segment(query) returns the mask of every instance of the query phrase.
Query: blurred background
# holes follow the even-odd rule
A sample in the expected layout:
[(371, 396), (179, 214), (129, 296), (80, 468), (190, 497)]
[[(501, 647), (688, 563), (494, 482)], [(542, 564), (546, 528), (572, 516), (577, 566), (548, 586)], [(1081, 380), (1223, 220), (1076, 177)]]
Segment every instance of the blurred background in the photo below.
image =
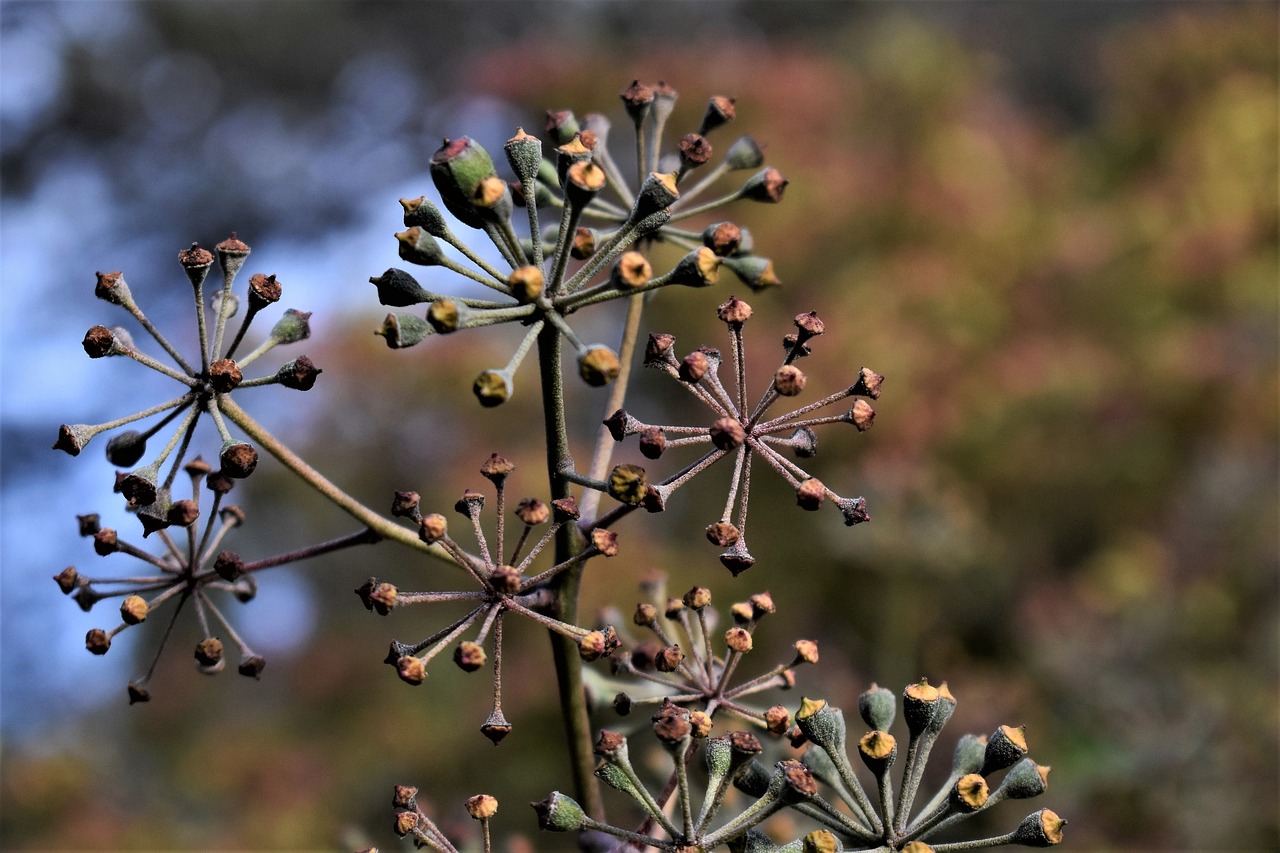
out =
[[(1035, 759), (1054, 768), (1044, 805), (1068, 818), (1071, 849), (1271, 849), (1278, 844), (1277, 610), (1277, 5), (1270, 3), (797, 3), (9, 2), (0, 5), (0, 275), (3, 279), (2, 750), (0, 845), (6, 849), (392, 849), (390, 786), (416, 784), (446, 825), (467, 823), (460, 801), (481, 790), (500, 797), (499, 832), (540, 841), (524, 804), (570, 784), (557, 717), (544, 687), (552, 673), (545, 637), (521, 624), (508, 632), (507, 714), (517, 728), (498, 753), (477, 731), (487, 709), (489, 679), (439, 664), (424, 687), (411, 690), (381, 663), (389, 638), (414, 641), (444, 624), (425, 607), (376, 618), (349, 592), (373, 573), (408, 589), (451, 588), (449, 571), (386, 544), (265, 573), (259, 596), (231, 616), (269, 663), (261, 681), (193, 673), (194, 620), (182, 619), (145, 705), (127, 707), (124, 684), (145, 669), (163, 625), (128, 630), (104, 659), (83, 651), (84, 631), (114, 624), (113, 606), (82, 614), (48, 579), (68, 564), (96, 574), (133, 570), (121, 555), (102, 561), (76, 533), (75, 514), (93, 512), (140, 540), (110, 490), (112, 470), (96, 445), (77, 461), (49, 450), (59, 423), (101, 422), (157, 401), (139, 367), (84, 359), (78, 344), (88, 326), (128, 319), (92, 296), (93, 271), (123, 270), (143, 308), (181, 345), (193, 346), (189, 288), (174, 255), (236, 233), (254, 248), (245, 271), (278, 274), (288, 306), (316, 312), (304, 351), (325, 371), (314, 391), (238, 393), (242, 405), (360, 499), (381, 508), (396, 488), (421, 491), (425, 510), (450, 506), (493, 450), (516, 461), (515, 493), (544, 497), (531, 363), (508, 406), (482, 411), (469, 392), (473, 375), (507, 360), (515, 330), (483, 330), (393, 353), (372, 333), (384, 314), (367, 279), (395, 265), (401, 197), (433, 192), (425, 166), (443, 136), (471, 135), (494, 150), (521, 125), (538, 135), (547, 107), (622, 116), (616, 94), (634, 78), (668, 81), (683, 94), (671, 128), (694, 130), (708, 95), (736, 96), (739, 120), (712, 142), (750, 132), (791, 182), (783, 205), (731, 208), (727, 217), (751, 228), (785, 285), (752, 297), (725, 273), (720, 287), (654, 299), (644, 330), (674, 332), (683, 347), (725, 344), (713, 307), (734, 291), (757, 309), (747, 331), (754, 365), (769, 364), (796, 311), (818, 310), (829, 328), (805, 366), (812, 389), (841, 388), (862, 364), (888, 376), (873, 431), (823, 434), (813, 472), (842, 494), (865, 494), (874, 521), (848, 530), (833, 511), (803, 514), (773, 475), (759, 474), (752, 510), (756, 567), (731, 579), (700, 532), (718, 514), (729, 472), (708, 472), (661, 516), (631, 517), (619, 526), (622, 554), (587, 571), (585, 614), (610, 603), (629, 611), (644, 572), (665, 569), (673, 592), (706, 584), (722, 605), (769, 588), (780, 608), (756, 633), (755, 669), (784, 660), (797, 637), (818, 639), (824, 657), (781, 702), (794, 709), (803, 693), (850, 707), (873, 680), (896, 689), (922, 676), (948, 681), (960, 704), (940, 749), (961, 733), (1025, 723)], [(233, 497), (249, 514), (229, 545), (251, 560), (353, 530), (347, 518), (267, 459)], [(639, 374), (628, 408), (647, 420), (697, 424), (703, 416), (654, 375)], [(584, 459), (605, 394), (573, 385), (570, 425)], [(585, 317), (585, 338), (615, 343), (619, 313)], [(1004, 832), (1030, 810), (1004, 804), (987, 826)], [(457, 290), (443, 273), (420, 276), (431, 289)], [(192, 450), (216, 455), (211, 431)], [(604, 706), (595, 725), (623, 724)]]

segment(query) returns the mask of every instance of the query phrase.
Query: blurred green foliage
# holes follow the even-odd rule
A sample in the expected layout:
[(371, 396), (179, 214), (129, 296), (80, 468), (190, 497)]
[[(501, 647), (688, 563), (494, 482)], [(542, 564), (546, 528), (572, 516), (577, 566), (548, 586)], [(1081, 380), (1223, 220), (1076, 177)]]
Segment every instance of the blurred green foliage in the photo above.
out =
[[(769, 160), (792, 180), (784, 205), (742, 215), (785, 287), (753, 298), (750, 364), (771, 367), (792, 313), (817, 309), (829, 329), (805, 364), (812, 388), (838, 387), (864, 364), (889, 377), (868, 435), (824, 436), (814, 470), (840, 492), (867, 495), (873, 523), (848, 530), (829, 511), (805, 516), (762, 474), (753, 511), (755, 568), (731, 580), (700, 533), (724, 495), (720, 472), (680, 494), (664, 516), (629, 518), (619, 529), (623, 554), (586, 572), (590, 605), (632, 606), (628, 593), (646, 568), (668, 569), (674, 591), (704, 583), (724, 602), (771, 588), (780, 620), (763, 628), (756, 648), (784, 650), (797, 635), (820, 640), (824, 659), (783, 702), (794, 708), (803, 692), (847, 704), (872, 680), (895, 687), (922, 676), (949, 681), (959, 701), (955, 732), (1026, 723), (1035, 758), (1054, 767), (1048, 805), (1071, 821), (1067, 843), (1076, 849), (1262, 848), (1277, 844), (1277, 472), (1277, 19), (1274, 4), (1153, 5), (1072, 45), (1072, 75), (1086, 87), (1088, 109), (1071, 116), (1024, 96), (1016, 66), (908, 7), (886, 7), (825, 32), (711, 44), (699, 54), (657, 38), (643, 44), (607, 34), (566, 61), (550, 30), (478, 47), (467, 62), (475, 90), (512, 101), (535, 129), (545, 107), (614, 111), (617, 90), (635, 75), (667, 78), (684, 94), (674, 126), (696, 123), (704, 94), (737, 95), (741, 129), (769, 142)], [(533, 834), (524, 803), (566, 783), (544, 636), (513, 631), (507, 702), (516, 730), (497, 754), (478, 733), (488, 682), (442, 668), (420, 689), (407, 688), (380, 662), (388, 638), (417, 639), (412, 611), (377, 620), (347, 591), (368, 576), (427, 579), (447, 569), (383, 547), (301, 569), (318, 594), (319, 628), (298, 657), (271, 661), (261, 684), (196, 682), (175, 659), (149, 708), (111, 707), (52, 743), (6, 756), (2, 845), (11, 848), (143, 849), (391, 846), (389, 797), (393, 783), (418, 785), (446, 827), (466, 796), (484, 790), (500, 798), (497, 827)], [(521, 374), (513, 402), (492, 412), (473, 404), (470, 379), (511, 347), (500, 331), (432, 341), (406, 353), (379, 348), (367, 315), (315, 342), (323, 402), (296, 440), (336, 480), (376, 507), (396, 488), (422, 491), (424, 509), (449, 506), (495, 449), (522, 465), (513, 489), (542, 497), (534, 374)], [(253, 484), (254, 529), (313, 542), (344, 520), (267, 464)], [(646, 314), (646, 331), (672, 331), (683, 349), (721, 342), (712, 310), (734, 287), (664, 296)], [(653, 376), (638, 375), (634, 412), (681, 406)], [(582, 393), (573, 412), (582, 458), (605, 398)]]

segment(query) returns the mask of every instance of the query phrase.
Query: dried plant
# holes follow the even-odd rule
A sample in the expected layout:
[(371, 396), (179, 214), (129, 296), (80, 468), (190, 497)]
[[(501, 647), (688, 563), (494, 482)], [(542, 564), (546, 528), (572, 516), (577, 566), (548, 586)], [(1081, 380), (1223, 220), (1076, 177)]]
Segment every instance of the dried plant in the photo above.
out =
[[(256, 349), (236, 359), (254, 317), (281, 297), (276, 276), (252, 275), (239, 327), (230, 331), (243, 302), (232, 290), (250, 248), (233, 235), (211, 253), (194, 245), (178, 256), (194, 291), (200, 357), (187, 360), (140, 311), (121, 273), (98, 274), (97, 296), (127, 310), (173, 363), (145, 354), (123, 329), (94, 326), (83, 341), (90, 357), (125, 356), (181, 384), (180, 396), (102, 425), (62, 425), (55, 447), (77, 456), (96, 434), (157, 417), (148, 430), (120, 432), (106, 444), (107, 458), (124, 469), (115, 486), (165, 548), (157, 557), (84, 515), (80, 528), (100, 554), (125, 553), (159, 572), (139, 577), (89, 577), (69, 567), (55, 579), (85, 609), (105, 597), (123, 596), (120, 627), (89, 632), (88, 649), (101, 655), (118, 633), (174, 599), (173, 618), (192, 601), (204, 636), (194, 654), (204, 672), (223, 667), (221, 632), (240, 648), (240, 672), (258, 678), (265, 661), (244, 643), (211, 596), (250, 597), (259, 570), (358, 544), (392, 541), (448, 566), (467, 582), (411, 591), (372, 576), (356, 591), (365, 607), (384, 616), (417, 605), (464, 603), (468, 612), (416, 643), (392, 642), (386, 661), (409, 684), (423, 684), (430, 662), (450, 647), (457, 666), (472, 672), (492, 661), (493, 707), (480, 731), (496, 745), (513, 731), (502, 710), (503, 622), (511, 614), (548, 628), (574, 797), (557, 792), (534, 806), (542, 829), (576, 833), (590, 849), (732, 850), (961, 850), (1007, 843), (1041, 846), (1059, 842), (1062, 821), (1045, 809), (1005, 836), (928, 845), (927, 840), (1003, 799), (1033, 796), (1044, 789), (1047, 769), (1028, 761), (1022, 731), (1004, 725), (989, 739), (962, 738), (951, 779), (926, 805), (914, 808), (926, 760), (955, 703), (947, 689), (915, 684), (904, 693), (904, 716), (910, 735), (897, 796), (888, 777), (897, 755), (891, 695), (874, 687), (859, 702), (870, 731), (857, 747), (876, 784), (869, 795), (849, 763), (843, 716), (824, 702), (804, 699), (794, 716), (779, 704), (761, 711), (741, 701), (762, 691), (793, 687), (795, 666), (818, 663), (817, 642), (797, 639), (786, 661), (745, 680), (735, 681), (761, 619), (774, 611), (773, 596), (761, 592), (730, 608), (732, 624), (718, 637), (710, 590), (699, 586), (672, 600), (653, 579), (631, 622), (654, 639), (623, 642), (613, 627), (582, 628), (577, 606), (588, 563), (618, 553), (618, 526), (638, 508), (659, 512), (680, 488), (724, 458), (733, 460), (725, 506), (706, 531), (734, 576), (757, 562), (745, 546), (751, 473), (758, 459), (785, 481), (804, 510), (832, 502), (850, 527), (870, 518), (864, 498), (840, 496), (800, 463), (816, 452), (816, 428), (836, 423), (869, 429), (884, 378), (865, 367), (834, 392), (800, 404), (807, 377), (797, 364), (828, 329), (815, 312), (800, 313), (757, 397), (751, 394), (743, 333), (753, 307), (731, 295), (717, 311), (729, 334), (728, 380), (721, 380), (721, 352), (706, 345), (678, 358), (671, 335), (651, 334), (641, 361), (673, 379), (712, 413), (708, 424), (648, 424), (624, 408), (646, 302), (680, 285), (699, 288), (717, 285), (723, 267), (756, 292), (781, 283), (747, 230), (712, 215), (736, 201), (779, 203), (788, 181), (764, 163), (762, 146), (745, 135), (730, 143), (718, 159), (710, 138), (736, 117), (733, 99), (712, 97), (696, 130), (669, 145), (664, 136), (677, 99), (674, 88), (633, 82), (621, 95), (634, 135), (635, 179), (629, 180), (609, 143), (611, 124), (603, 115), (549, 111), (543, 141), (519, 129), (504, 143), (507, 179), (479, 142), (465, 136), (445, 140), (429, 167), (440, 205), (425, 196), (401, 200), (405, 230), (396, 235), (399, 256), (431, 276), (465, 280), (492, 293), (486, 298), (444, 294), (397, 267), (372, 278), (382, 305), (419, 311), (388, 314), (378, 332), (396, 350), (467, 329), (514, 323), (524, 330), (511, 358), (500, 367), (481, 367), (472, 388), (482, 406), (497, 406), (511, 398), (522, 361), (536, 360), (546, 444), (544, 498), (522, 498), (508, 512), (506, 484), (514, 465), (495, 453), (480, 468), (495, 490), (494, 522), (481, 522), (486, 496), (468, 489), (455, 506), (471, 532), (460, 542), (441, 513), (422, 513), (417, 492), (397, 491), (389, 514), (366, 505), (320, 473), (231, 399), (241, 388), (273, 384), (309, 390), (320, 371), (303, 355), (256, 380), (241, 371), (276, 346), (308, 337), (308, 314), (288, 310)], [(221, 501), (235, 483), (253, 473), (261, 449), (359, 523), (356, 534), (251, 562), (221, 548), (224, 537), (244, 515)], [(613, 660), (612, 678), (626, 681), (612, 704), (624, 716), (654, 704), (653, 731), (672, 766), (665, 783), (653, 794), (628, 756), (627, 737), (608, 729), (594, 739), (582, 663)], [(567, 423), (566, 360), (587, 386), (609, 386), (587, 465), (576, 465)], [(416, 788), (400, 787), (394, 795), (394, 832), (440, 852), (457, 849), (418, 804)], [(639, 464), (612, 462), (614, 444), (634, 435), (650, 461), (688, 444), (702, 455), (665, 479), (653, 480)], [(575, 330), (575, 313), (621, 299), (628, 307), (617, 346), (584, 342)], [(773, 736), (772, 748), (810, 744), (802, 756), (782, 758), (770, 772), (755, 758), (764, 747), (749, 731), (711, 735), (725, 712)], [(185, 457), (201, 416), (208, 414), (220, 436), (219, 469)], [(606, 818), (600, 782), (625, 793), (642, 812), (636, 830)], [(815, 825), (780, 843), (763, 834), (769, 817), (789, 808)], [(466, 802), (488, 852), (495, 798), (479, 794)], [(150, 437), (178, 421), (162, 449), (140, 468)], [(192, 498), (173, 501), (170, 488), (184, 466), (192, 481)], [(208, 298), (203, 286), (216, 258), (223, 276), (222, 289)], [(691, 774), (700, 749), (708, 770), (700, 801)], [(149, 673), (129, 685), (130, 702), (148, 699)], [(657, 274), (653, 266), (664, 245), (683, 253)], [(460, 233), (482, 233), (492, 246), (475, 247)], [(779, 415), (774, 408), (792, 397), (799, 405)], [(201, 507), (201, 482), (213, 496)], [(993, 791), (987, 776), (1005, 772)], [(722, 189), (740, 171), (750, 176)]]

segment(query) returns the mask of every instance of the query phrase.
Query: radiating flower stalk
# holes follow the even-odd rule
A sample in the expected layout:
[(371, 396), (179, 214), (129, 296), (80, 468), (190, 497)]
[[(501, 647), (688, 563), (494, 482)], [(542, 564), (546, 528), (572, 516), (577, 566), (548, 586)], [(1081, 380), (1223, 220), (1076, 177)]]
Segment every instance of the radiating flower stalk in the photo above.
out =
[[(409, 786), (396, 786), (393, 795), (393, 807), (397, 810), (394, 818), (393, 829), (401, 837), (411, 837), (418, 848), (429, 848), (440, 853), (458, 853), (458, 849), (430, 818), (417, 802), (417, 789)], [(469, 816), (480, 824), (482, 835), (482, 850), (486, 853), (491, 853), (493, 848), (489, 821), (498, 810), (498, 800), (489, 794), (477, 794), (467, 799), (465, 806)]]
[[(812, 312), (795, 316), (796, 333), (784, 337), (782, 362), (755, 403), (750, 402), (743, 329), (753, 310), (746, 302), (731, 296), (716, 312), (729, 329), (732, 382), (727, 385), (718, 375), (723, 361), (719, 350), (703, 346), (678, 359), (673, 335), (651, 334), (645, 354), (645, 365), (668, 375), (711, 411), (716, 420), (706, 426), (656, 425), (642, 422), (620, 407), (604, 422), (616, 442), (638, 434), (640, 452), (648, 459), (658, 459), (671, 448), (693, 446), (706, 449), (698, 459), (657, 484), (650, 484), (644, 467), (628, 464), (615, 467), (607, 481), (571, 473), (570, 480), (611, 495), (624, 504), (659, 512), (675, 491), (721, 460), (732, 459), (734, 468), (721, 517), (706, 528), (707, 539), (724, 550), (720, 555), (721, 563), (736, 576), (756, 562), (746, 546), (746, 533), (753, 461), (761, 459), (794, 489), (798, 507), (816, 511), (827, 499), (840, 510), (847, 526), (869, 520), (864, 498), (840, 496), (782, 452), (788, 450), (801, 459), (812, 457), (818, 448), (814, 427), (845, 423), (861, 432), (870, 428), (876, 414), (864, 398), (878, 399), (883, 377), (864, 367), (849, 386), (781, 415), (769, 416), (770, 411), (780, 400), (798, 397), (806, 387), (806, 375), (794, 362), (810, 353), (810, 342), (825, 331), (825, 324)], [(824, 409), (853, 400), (851, 407), (835, 414), (818, 414)]]
[(777, 610), (770, 593), (758, 593), (731, 606), (732, 625), (722, 633), (723, 653), (714, 652), (718, 614), (711, 606), (711, 590), (696, 586), (679, 598), (665, 598), (665, 579), (656, 575), (643, 584), (651, 600), (637, 604), (632, 622), (652, 634), (653, 640), (626, 644), (613, 655), (613, 676), (632, 683), (613, 698), (613, 708), (623, 716), (648, 706), (669, 702), (701, 710), (714, 719), (722, 711), (777, 735), (785, 734), (790, 724), (790, 715), (781, 704), (761, 710), (742, 703), (745, 698), (770, 690), (788, 690), (795, 686), (795, 667), (819, 662), (818, 645), (809, 639), (793, 643), (793, 658), (747, 680), (734, 683), (741, 663), (754, 647), (753, 634), (763, 618)]
[[(165, 605), (174, 601), (163, 635), (147, 672), (127, 685), (130, 704), (150, 700), (150, 683), (178, 618), (190, 601), (196, 613), (202, 635), (193, 652), (200, 672), (213, 675), (225, 667), (223, 635), (239, 650), (239, 674), (258, 679), (265, 666), (265, 659), (250, 648), (215, 601), (215, 593), (245, 604), (256, 596), (258, 572), (356, 545), (376, 542), (379, 537), (367, 529), (334, 540), (248, 562), (235, 552), (222, 548), (226, 534), (246, 521), (243, 509), (222, 502), (235, 482), (197, 457), (183, 466), (191, 481), (191, 498), (173, 502), (167, 509), (166, 520), (172, 527), (185, 529), (185, 536), (173, 536), (167, 528), (157, 531), (165, 550), (159, 556), (124, 540), (116, 530), (102, 527), (96, 513), (79, 517), (81, 535), (92, 538), (95, 552), (101, 556), (121, 553), (146, 565), (153, 574), (111, 577), (89, 576), (69, 566), (53, 578), (86, 612), (104, 599), (119, 598), (121, 623), (110, 630), (94, 627), (86, 636), (86, 648), (95, 655), (106, 654), (117, 634), (152, 617)], [(201, 507), (201, 481), (212, 495), (209, 507)]]
[(151, 323), (134, 298), (121, 272), (97, 273), (96, 296), (127, 311), (164, 352), (171, 364), (143, 352), (124, 328), (95, 325), (84, 335), (83, 348), (91, 358), (118, 356), (129, 358), (177, 382), (182, 388), (179, 397), (102, 424), (61, 425), (54, 447), (77, 456), (96, 435), (160, 415), (159, 420), (144, 431), (129, 429), (112, 436), (105, 448), (109, 462), (123, 468), (134, 468), (147, 454), (149, 441), (168, 426), (172, 428), (161, 450), (146, 464), (118, 477), (115, 490), (123, 494), (131, 507), (138, 509), (145, 535), (168, 526), (171, 487), (183, 463), (200, 417), (208, 414), (222, 441), (219, 457), (221, 475), (237, 479), (249, 477), (259, 460), (254, 446), (231, 436), (221, 410), (236, 389), (276, 384), (303, 392), (312, 388), (320, 371), (305, 354), (283, 365), (273, 373), (254, 379), (245, 379), (242, 370), (280, 345), (294, 343), (309, 337), (309, 313), (288, 309), (259, 346), (239, 358), (234, 358), (255, 316), (281, 298), (282, 288), (274, 275), (255, 274), (250, 278), (243, 317), (233, 333), (231, 321), (241, 310), (241, 300), (233, 291), (234, 282), (251, 249), (233, 235), (215, 247), (217, 262), (222, 275), (222, 287), (207, 300), (204, 286), (216, 256), (194, 244), (178, 256), (192, 288), (199, 341), (199, 358), (190, 361)]
[(578, 519), (577, 503), (571, 498), (553, 501), (551, 506), (533, 497), (520, 500), (511, 512), (520, 523), (515, 543), (508, 549), (506, 521), (506, 480), (515, 466), (495, 453), (481, 468), (481, 474), (495, 486), (497, 529), (491, 544), (480, 523), (485, 496), (467, 490), (454, 508), (471, 523), (480, 554), (467, 553), (449, 532), (446, 517), (436, 513), (423, 515), (419, 507), (420, 496), (413, 492), (397, 492), (391, 514), (415, 522), (421, 540), (442, 546), (452, 560), (478, 584), (479, 590), (406, 592), (389, 583), (372, 577), (356, 591), (366, 608), (382, 615), (412, 605), (466, 602), (473, 609), (441, 630), (414, 644), (392, 641), (386, 661), (407, 684), (420, 685), (426, 680), (428, 664), (476, 624), (480, 625), (474, 640), (460, 642), (454, 650), (453, 661), (467, 673), (481, 669), (488, 659), (484, 646), (492, 635), (493, 661), (493, 707), (480, 731), (496, 745), (513, 730), (503, 713), (501, 690), (503, 617), (513, 614), (532, 621), (575, 643), (582, 660), (594, 660), (613, 652), (618, 642), (615, 629), (588, 630), (544, 614), (551, 601), (549, 582), (567, 570), (597, 556), (611, 557), (617, 554), (617, 534), (601, 529), (593, 530), (588, 547), (541, 572), (531, 574), (531, 566), (562, 527)]

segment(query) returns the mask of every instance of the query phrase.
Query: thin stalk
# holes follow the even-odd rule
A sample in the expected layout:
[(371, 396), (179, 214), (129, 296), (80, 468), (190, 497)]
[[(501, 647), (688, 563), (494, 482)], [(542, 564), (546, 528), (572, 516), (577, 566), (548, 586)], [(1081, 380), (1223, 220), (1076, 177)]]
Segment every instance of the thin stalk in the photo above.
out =
[[(607, 417), (622, 406), (625, 400), (644, 306), (644, 297), (639, 293), (630, 297), (619, 351), (619, 360), (622, 367), (613, 384), (604, 413)], [(589, 470), (589, 477), (602, 481), (608, 472), (615, 444), (607, 427), (600, 426), (595, 447)], [(584, 495), (581, 507), (582, 517), (594, 518), (598, 509), (601, 492), (592, 491)]]
[(219, 395), (218, 408), (261, 448), (269, 453), (323, 496), (378, 535), (450, 563), (454, 562), (442, 549), (422, 542), (415, 533), (364, 505), (319, 473), (243, 410), (228, 395)]

